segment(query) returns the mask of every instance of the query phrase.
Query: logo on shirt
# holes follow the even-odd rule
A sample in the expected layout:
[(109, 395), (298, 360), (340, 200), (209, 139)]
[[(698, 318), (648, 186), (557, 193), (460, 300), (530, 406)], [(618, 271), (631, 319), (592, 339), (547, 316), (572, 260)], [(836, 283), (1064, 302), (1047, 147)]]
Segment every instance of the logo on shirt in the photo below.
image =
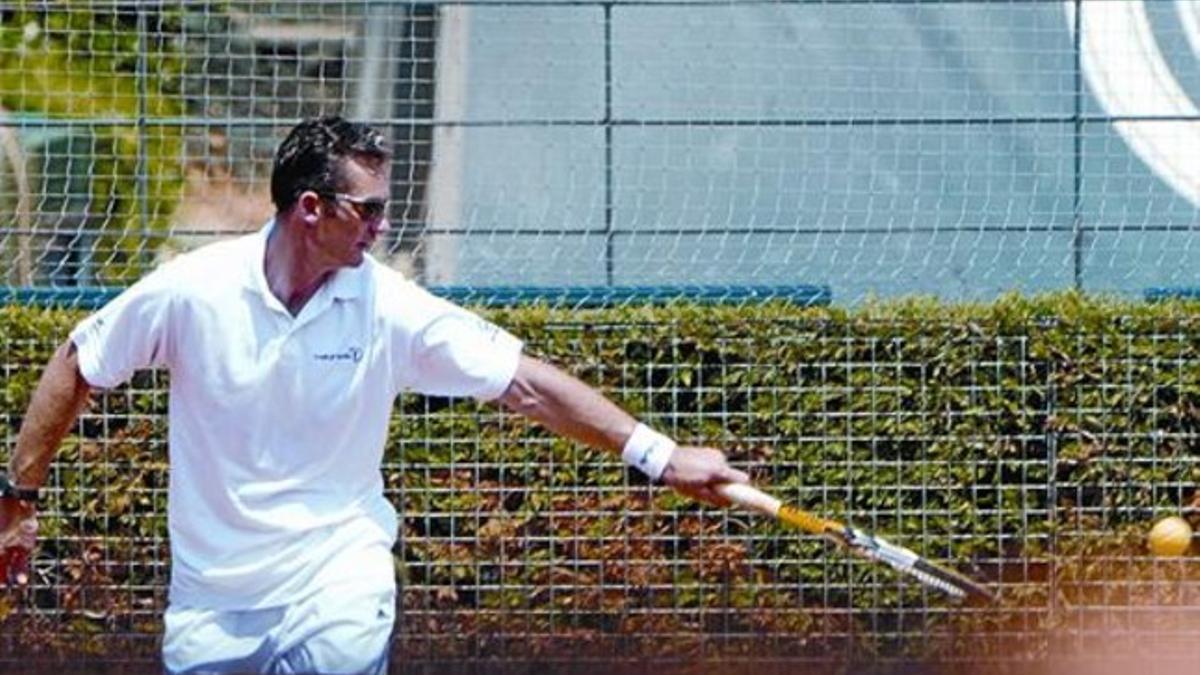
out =
[(344, 362), (359, 363), (363, 356), (363, 350), (357, 347), (351, 347), (339, 352), (317, 353), (313, 355), (315, 360), (329, 362)]

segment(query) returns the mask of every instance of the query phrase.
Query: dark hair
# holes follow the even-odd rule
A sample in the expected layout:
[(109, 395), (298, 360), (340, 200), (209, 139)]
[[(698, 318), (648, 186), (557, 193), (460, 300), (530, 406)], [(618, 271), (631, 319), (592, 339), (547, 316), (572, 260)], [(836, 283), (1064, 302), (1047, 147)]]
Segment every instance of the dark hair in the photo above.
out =
[(303, 192), (310, 190), (324, 196), (332, 195), (340, 189), (340, 169), (343, 159), (360, 157), (383, 162), (391, 157), (384, 135), (365, 124), (349, 121), (336, 115), (303, 120), (293, 128), (276, 152), (271, 179), (271, 195), (277, 211), (282, 212), (293, 206)]

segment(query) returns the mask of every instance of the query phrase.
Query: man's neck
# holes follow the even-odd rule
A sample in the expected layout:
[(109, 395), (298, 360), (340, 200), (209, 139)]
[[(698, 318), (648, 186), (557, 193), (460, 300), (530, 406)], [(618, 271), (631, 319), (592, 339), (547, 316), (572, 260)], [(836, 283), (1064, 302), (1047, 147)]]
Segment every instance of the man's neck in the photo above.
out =
[(295, 230), (303, 225), (276, 222), (269, 235), (265, 249), (264, 272), (267, 284), (271, 292), (288, 310), (293, 316), (297, 316), (306, 304), (338, 268), (320, 262), (320, 253), (311, 250), (307, 243)]

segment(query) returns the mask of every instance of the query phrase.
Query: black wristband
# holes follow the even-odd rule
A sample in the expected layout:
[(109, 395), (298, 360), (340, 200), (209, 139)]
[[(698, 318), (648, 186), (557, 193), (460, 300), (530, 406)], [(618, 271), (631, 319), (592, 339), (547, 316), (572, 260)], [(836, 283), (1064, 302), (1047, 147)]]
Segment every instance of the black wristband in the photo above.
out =
[(38, 488), (21, 488), (12, 483), (6, 471), (0, 470), (0, 498), (10, 498), (29, 503), (34, 504), (38, 502), (40, 492)]

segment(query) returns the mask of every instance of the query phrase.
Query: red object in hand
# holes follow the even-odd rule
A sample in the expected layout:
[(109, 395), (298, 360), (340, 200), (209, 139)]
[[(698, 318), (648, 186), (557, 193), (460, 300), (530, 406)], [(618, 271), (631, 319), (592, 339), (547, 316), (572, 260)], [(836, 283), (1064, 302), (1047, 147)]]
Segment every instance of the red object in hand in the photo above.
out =
[(0, 499), (0, 583), (23, 585), (28, 583), (28, 568), (30, 555), (35, 544), (38, 527), (35, 508), (30, 504), (12, 498)]

